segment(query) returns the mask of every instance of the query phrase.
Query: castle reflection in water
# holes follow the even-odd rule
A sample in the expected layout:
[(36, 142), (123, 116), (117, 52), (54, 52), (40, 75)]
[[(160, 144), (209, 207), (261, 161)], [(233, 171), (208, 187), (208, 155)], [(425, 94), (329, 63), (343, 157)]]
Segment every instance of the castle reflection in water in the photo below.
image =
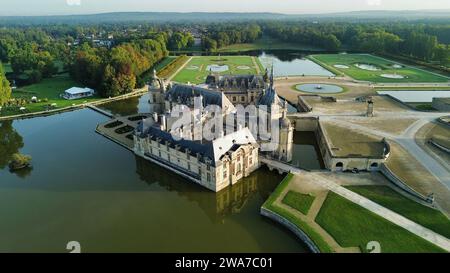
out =
[(139, 157), (136, 157), (136, 164), (137, 172), (141, 179), (150, 185), (155, 183), (169, 191), (174, 192), (192, 202), (195, 202), (208, 216), (214, 222), (221, 222), (228, 216), (239, 213), (246, 208), (246, 205), (251, 198), (257, 198), (261, 200), (261, 203), (268, 198), (283, 177), (275, 172), (271, 172), (264, 167), (238, 183), (219, 192), (215, 193), (201, 187), (193, 183), (188, 183), (181, 177), (166, 170)]

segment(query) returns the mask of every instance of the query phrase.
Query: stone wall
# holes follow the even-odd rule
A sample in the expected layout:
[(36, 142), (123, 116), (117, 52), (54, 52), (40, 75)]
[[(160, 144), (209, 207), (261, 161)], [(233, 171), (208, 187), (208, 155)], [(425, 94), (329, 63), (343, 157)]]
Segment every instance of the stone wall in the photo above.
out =
[(278, 214), (266, 208), (262, 207), (260, 211), (261, 215), (262, 215), (282, 225), (287, 228), (291, 231), (306, 244), (309, 249), (314, 253), (320, 253), (319, 249), (309, 237), (299, 228), (297, 226)]
[(403, 190), (407, 192), (415, 197), (419, 198), (419, 199), (428, 203), (431, 204), (433, 203), (433, 200), (419, 193), (410, 187), (398, 177), (384, 164), (382, 164), (380, 168), (380, 172), (390, 181), (395, 185)]

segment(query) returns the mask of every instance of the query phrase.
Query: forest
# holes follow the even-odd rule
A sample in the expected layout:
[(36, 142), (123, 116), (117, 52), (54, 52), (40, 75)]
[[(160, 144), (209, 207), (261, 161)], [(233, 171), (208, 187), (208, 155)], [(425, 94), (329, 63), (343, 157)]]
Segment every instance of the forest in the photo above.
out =
[(135, 88), (145, 86), (145, 75), (172, 51), (189, 51), (194, 45), (195, 39), (201, 39), (201, 50), (205, 53), (215, 53), (225, 46), (236, 44), (252, 43), (264, 37), (296, 44), (313, 46), (331, 52), (348, 51), (381, 54), (389, 54), (442, 67), (448, 70), (450, 62), (450, 24), (446, 20), (392, 21), (383, 20), (360, 22), (331, 21), (291, 20), (286, 21), (261, 19), (242, 22), (217, 22), (175, 23), (161, 24), (146, 22), (132, 23), (72, 24), (5, 26), (0, 29), (0, 61), (8, 65), (9, 71), (0, 71), (0, 103), (4, 104), (11, 92), (9, 86), (34, 84), (57, 74), (68, 73), (75, 80), (98, 91), (100, 96), (109, 97), (131, 92)]

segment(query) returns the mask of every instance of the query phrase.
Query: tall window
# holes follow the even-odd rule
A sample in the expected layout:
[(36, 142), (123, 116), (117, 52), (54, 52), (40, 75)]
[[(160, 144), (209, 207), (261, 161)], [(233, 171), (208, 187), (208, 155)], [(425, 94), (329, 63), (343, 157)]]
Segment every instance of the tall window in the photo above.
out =
[(227, 177), (227, 170), (224, 170), (223, 173), (223, 179), (226, 179)]
[(211, 181), (211, 177), (210, 173), (207, 173), (207, 181), (210, 182)]

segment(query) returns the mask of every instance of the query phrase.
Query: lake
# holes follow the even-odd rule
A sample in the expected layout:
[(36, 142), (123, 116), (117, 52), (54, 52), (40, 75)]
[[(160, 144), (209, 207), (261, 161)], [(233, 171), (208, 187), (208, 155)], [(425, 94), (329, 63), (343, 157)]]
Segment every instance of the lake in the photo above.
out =
[(276, 77), (295, 76), (299, 76), (303, 75), (308, 76), (328, 76), (330, 77), (335, 75), (321, 66), (310, 60), (305, 58), (301, 55), (296, 55), (294, 54), (286, 58), (282, 58), (280, 54), (262, 52), (262, 54), (258, 57), (263, 66), (269, 69), (274, 65), (274, 73)]
[(377, 91), (378, 94), (383, 95), (389, 95), (403, 102), (408, 103), (416, 102), (431, 103), (433, 98), (436, 97), (450, 97), (450, 91), (423, 91), (415, 90), (411, 91), (405, 90), (406, 91), (401, 90), (403, 91)]
[[(260, 215), (259, 208), (284, 177), (263, 168), (236, 185), (216, 194), (135, 156), (129, 151), (95, 133), (96, 125), (109, 119), (89, 109), (84, 109), (50, 116), (23, 120), (0, 122), (0, 214), (2, 219), (0, 223), (0, 252), (67, 252), (66, 245), (69, 241), (79, 241), (84, 252), (309, 252), (304, 244), (290, 232)], [(131, 114), (147, 111), (147, 96), (112, 103), (102, 107), (116, 114)], [(12, 154), (18, 151), (33, 156), (33, 168), (16, 173), (10, 173), (7, 164)], [(315, 167), (314, 154), (304, 167)], [(311, 151), (314, 144), (303, 144), (300, 149)]]

